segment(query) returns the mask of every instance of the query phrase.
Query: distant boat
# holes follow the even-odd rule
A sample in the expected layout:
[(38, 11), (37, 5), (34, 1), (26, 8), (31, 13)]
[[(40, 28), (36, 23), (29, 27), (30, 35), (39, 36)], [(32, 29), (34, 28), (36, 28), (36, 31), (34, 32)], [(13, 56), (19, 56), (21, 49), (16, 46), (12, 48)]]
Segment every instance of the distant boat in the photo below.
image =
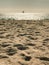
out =
[(24, 13), (24, 11), (21, 12)]

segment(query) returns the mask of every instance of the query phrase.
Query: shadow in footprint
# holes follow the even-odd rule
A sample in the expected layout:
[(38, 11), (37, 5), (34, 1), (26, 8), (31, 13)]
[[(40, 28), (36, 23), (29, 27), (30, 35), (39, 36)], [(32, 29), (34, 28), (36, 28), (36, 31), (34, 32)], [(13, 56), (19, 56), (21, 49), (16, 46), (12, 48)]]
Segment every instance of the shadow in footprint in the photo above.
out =
[(49, 58), (45, 57), (35, 57), (37, 58), (44, 61), (49, 61)]
[(2, 43), (1, 45), (2, 47), (6, 47), (10, 46), (10, 44), (5, 42), (6, 43)]
[(26, 61), (30, 61), (31, 60), (31, 56), (25, 56), (24, 59)]
[(13, 46), (16, 47), (20, 50), (24, 50), (28, 49), (28, 47), (21, 44), (17, 44)]
[(35, 46), (35, 44), (29, 43), (28, 43), (25, 45), (31, 46)]
[(37, 40), (38, 39), (31, 36), (28, 36), (29, 39), (33, 40)]
[(15, 47), (24, 46), (22, 44), (16, 44), (12, 45)]
[(49, 41), (49, 38), (47, 38), (42, 41)]
[(26, 56), (26, 55), (22, 53), (21, 55), (25, 61), (29, 61), (33, 58), (30, 56)]
[(15, 54), (16, 54), (17, 50), (13, 48), (10, 47), (6, 50), (7, 54), (7, 55), (11, 56)]
[(5, 38), (5, 36), (0, 35), (0, 38)]
[(7, 58), (8, 58), (8, 56), (0, 55), (0, 59)]

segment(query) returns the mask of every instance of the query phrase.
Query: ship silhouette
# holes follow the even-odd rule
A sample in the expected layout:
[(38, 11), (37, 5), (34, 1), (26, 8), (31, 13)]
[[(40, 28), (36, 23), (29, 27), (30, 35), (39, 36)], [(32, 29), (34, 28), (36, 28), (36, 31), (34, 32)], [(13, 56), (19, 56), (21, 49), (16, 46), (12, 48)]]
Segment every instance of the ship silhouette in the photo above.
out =
[(21, 12), (24, 13), (24, 10)]

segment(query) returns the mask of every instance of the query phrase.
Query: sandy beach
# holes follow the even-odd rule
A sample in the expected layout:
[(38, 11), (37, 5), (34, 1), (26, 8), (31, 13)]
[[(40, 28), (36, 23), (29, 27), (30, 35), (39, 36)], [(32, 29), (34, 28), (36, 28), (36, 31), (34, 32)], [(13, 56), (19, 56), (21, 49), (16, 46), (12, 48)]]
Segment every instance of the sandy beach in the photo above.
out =
[(10, 19), (6, 20), (4, 19), (0, 19), (0, 65), (49, 65), (49, 20), (48, 19), (42, 20), (18, 20)]

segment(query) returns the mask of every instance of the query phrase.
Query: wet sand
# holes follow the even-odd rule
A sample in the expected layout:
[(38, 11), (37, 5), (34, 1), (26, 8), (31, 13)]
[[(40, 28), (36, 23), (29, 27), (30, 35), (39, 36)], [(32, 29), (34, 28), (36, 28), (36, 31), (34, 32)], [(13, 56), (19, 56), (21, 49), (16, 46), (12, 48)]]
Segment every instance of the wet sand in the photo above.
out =
[(49, 65), (49, 20), (35, 20), (37, 21), (33, 20), (16, 20), (12, 19), (14, 20), (10, 19), (6, 20), (5, 19), (1, 19), (0, 22), (0, 65)]

